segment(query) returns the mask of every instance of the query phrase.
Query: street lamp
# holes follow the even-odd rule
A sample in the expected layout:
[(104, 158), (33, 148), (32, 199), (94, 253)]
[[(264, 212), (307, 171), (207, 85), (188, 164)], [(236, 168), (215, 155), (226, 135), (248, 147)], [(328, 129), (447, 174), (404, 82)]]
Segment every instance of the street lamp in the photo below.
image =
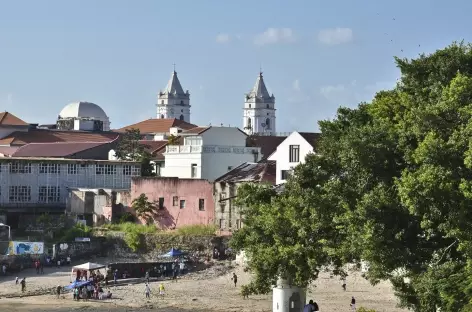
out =
[(10, 241), (11, 239), (11, 230), (10, 226), (3, 223), (0, 223), (0, 227), (8, 227), (8, 235)]

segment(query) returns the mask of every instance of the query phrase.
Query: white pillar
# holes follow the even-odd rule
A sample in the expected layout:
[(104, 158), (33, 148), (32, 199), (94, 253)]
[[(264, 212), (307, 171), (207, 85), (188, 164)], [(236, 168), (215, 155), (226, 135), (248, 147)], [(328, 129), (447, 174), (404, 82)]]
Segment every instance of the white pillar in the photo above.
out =
[(275, 288), (273, 288), (273, 312), (302, 312), (306, 301), (306, 289), (290, 285), (288, 281), (283, 279), (279, 279)]

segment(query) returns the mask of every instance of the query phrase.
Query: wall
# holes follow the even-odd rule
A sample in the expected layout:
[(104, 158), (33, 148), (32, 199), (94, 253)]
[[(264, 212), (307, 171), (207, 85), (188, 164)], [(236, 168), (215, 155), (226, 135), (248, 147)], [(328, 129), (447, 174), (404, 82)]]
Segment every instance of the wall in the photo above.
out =
[(3, 138), (16, 131), (27, 132), (29, 127), (27, 126), (0, 126), (0, 138)]
[[(195, 179), (162, 178), (147, 178), (141, 177), (132, 179), (131, 192), (131, 201), (138, 197), (143, 193), (147, 196), (149, 201), (153, 203), (158, 210), (159, 198), (164, 198), (164, 208), (158, 211), (161, 215), (156, 220), (161, 228), (177, 228), (189, 225), (204, 225), (213, 224), (214, 220), (214, 212), (213, 187), (211, 183), (205, 180)], [(204, 199), (204, 211), (199, 210), (199, 199)], [(185, 208), (180, 209), (179, 205), (181, 200), (185, 200)], [(173, 196), (178, 198), (177, 206), (174, 207)]]
[[(202, 179), (206, 179), (212, 181), (218, 178), (232, 169), (244, 163), (249, 162), (257, 162), (260, 158), (260, 148), (247, 148), (241, 147), (237, 149), (244, 150), (244, 153), (235, 153), (233, 148), (233, 153), (219, 152), (217, 147), (217, 151), (204, 153), (202, 159)], [(253, 155), (252, 151), (256, 151), (257, 153)], [(226, 147), (220, 147), (224, 149)]]
[[(215, 225), (219, 228), (221, 232), (225, 234), (229, 234), (234, 231), (238, 229), (243, 225), (242, 220), (241, 212), (241, 208), (235, 204), (237, 193), (238, 183), (234, 183), (216, 182), (214, 185), (215, 216)], [(226, 198), (226, 200), (221, 200)]]
[(246, 139), (247, 135), (235, 127), (216, 127), (212, 126), (212, 127), (204, 132), (200, 136), (202, 137), (203, 145), (211, 145), (232, 146), (236, 146), (241, 147), (246, 146)]
[[(277, 148), (276, 152), (269, 157), (269, 160), (276, 160), (276, 184), (286, 183), (286, 180), (282, 179), (282, 170), (290, 170), (296, 167), (299, 163), (304, 162), (305, 158), (308, 154), (313, 152), (313, 148), (298, 132), (294, 132), (284, 140)], [(299, 158), (300, 162), (293, 163), (289, 162), (289, 157), (290, 145), (300, 145)]]
[(96, 238), (91, 238), (91, 242), (65, 242), (56, 244), (53, 246), (55, 254), (66, 257), (70, 255), (73, 261), (77, 264), (76, 260), (84, 259), (85, 260), (90, 260), (90, 257), (95, 256), (106, 256), (107, 252), (107, 246), (105, 238), (98, 237)]
[(165, 165), (160, 169), (162, 177), (177, 177), (185, 179), (191, 178), (191, 164), (197, 164), (197, 174), (196, 178), (201, 178), (202, 160), (202, 153), (174, 153), (172, 154), (165, 154)]

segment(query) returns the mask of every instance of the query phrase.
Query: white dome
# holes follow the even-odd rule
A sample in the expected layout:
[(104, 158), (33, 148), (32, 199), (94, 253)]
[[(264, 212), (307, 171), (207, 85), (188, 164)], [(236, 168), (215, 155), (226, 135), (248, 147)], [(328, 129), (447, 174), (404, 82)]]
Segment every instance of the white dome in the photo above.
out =
[(59, 114), (59, 118), (94, 118), (100, 120), (106, 120), (109, 118), (101, 107), (93, 103), (87, 102), (75, 102), (67, 105), (63, 108)]

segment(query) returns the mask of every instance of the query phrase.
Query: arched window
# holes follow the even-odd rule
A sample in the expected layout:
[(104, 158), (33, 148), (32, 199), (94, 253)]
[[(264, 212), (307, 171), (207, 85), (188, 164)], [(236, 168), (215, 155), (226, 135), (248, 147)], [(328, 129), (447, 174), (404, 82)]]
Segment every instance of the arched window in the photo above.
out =
[(266, 123), (266, 129), (270, 129), (271, 127), (270, 122), (271, 122), (269, 118), (267, 118), (266, 121), (265, 125)]
[(266, 106), (269, 110), (270, 106), (268, 103)]
[(184, 120), (184, 115), (182, 113), (180, 116), (180, 120), (184, 121), (182, 120)]
[(164, 105), (164, 100), (161, 100), (161, 104)]
[(180, 103), (182, 105), (184, 105), (184, 101), (182, 99)]
[(164, 115), (162, 113), (161, 115), (161, 119), (164, 119)]
[(251, 104), (249, 104), (249, 108), (251, 108)]
[(247, 121), (247, 126), (248, 128), (252, 128), (252, 122), (251, 118), (248, 118)]

